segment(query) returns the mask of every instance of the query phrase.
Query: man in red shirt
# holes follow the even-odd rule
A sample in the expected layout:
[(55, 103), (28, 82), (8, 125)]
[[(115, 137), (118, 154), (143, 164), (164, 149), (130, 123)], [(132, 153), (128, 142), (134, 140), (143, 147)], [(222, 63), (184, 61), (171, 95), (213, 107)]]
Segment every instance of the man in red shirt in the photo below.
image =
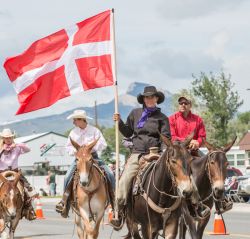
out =
[(170, 116), (169, 119), (172, 141), (177, 141), (175, 140), (183, 141), (188, 135), (194, 131), (195, 131), (195, 134), (192, 141), (190, 142), (189, 149), (196, 151), (198, 150), (202, 143), (202, 138), (206, 139), (206, 132), (205, 127), (203, 121), (199, 116), (192, 113), (191, 110), (192, 105), (190, 100), (189, 100), (185, 97), (183, 96), (178, 99), (179, 107), (179, 112), (177, 112)]
[[(169, 117), (170, 131), (171, 131), (172, 141), (183, 141), (190, 133), (195, 132), (193, 139), (189, 145), (189, 149), (191, 150), (191, 154), (197, 156), (201, 156), (204, 154), (198, 149), (202, 144), (202, 139), (206, 139), (206, 132), (204, 124), (202, 118), (197, 115), (193, 114), (191, 111), (192, 104), (190, 100), (183, 96), (178, 99), (179, 107), (179, 112), (175, 113)], [(205, 210), (203, 206), (200, 202), (200, 198), (197, 190), (192, 196), (191, 200), (194, 208), (189, 207), (191, 214), (194, 216), (206, 217), (209, 212), (206, 207)], [(223, 213), (224, 212), (230, 210), (232, 207), (232, 203), (226, 200), (220, 203), (214, 202), (217, 204), (217, 208), (219, 208), (219, 212)], [(196, 188), (195, 184), (193, 188)], [(195, 208), (195, 212), (192, 211)]]

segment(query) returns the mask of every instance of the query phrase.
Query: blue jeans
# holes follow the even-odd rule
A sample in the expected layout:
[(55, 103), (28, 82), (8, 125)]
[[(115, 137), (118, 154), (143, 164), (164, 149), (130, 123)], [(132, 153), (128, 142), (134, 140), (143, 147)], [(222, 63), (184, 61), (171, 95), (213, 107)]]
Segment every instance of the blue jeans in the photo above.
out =
[(50, 183), (50, 194), (51, 196), (55, 196), (56, 192), (56, 184), (54, 183)]
[[(106, 173), (108, 179), (112, 186), (112, 189), (115, 190), (115, 178), (110, 168), (100, 159), (94, 159), (97, 160), (98, 164), (99, 167), (103, 168)], [(72, 164), (71, 164), (69, 169), (68, 169), (64, 179), (64, 193), (68, 185), (72, 179), (77, 166), (76, 165), (76, 160), (74, 160)]]

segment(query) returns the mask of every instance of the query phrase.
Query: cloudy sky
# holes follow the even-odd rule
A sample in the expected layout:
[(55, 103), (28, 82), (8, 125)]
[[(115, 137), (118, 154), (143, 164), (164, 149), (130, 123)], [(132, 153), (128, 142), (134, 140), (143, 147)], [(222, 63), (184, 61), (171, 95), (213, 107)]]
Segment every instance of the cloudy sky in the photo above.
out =
[(245, 90), (250, 87), (250, 1), (244, 0), (168, 0), (140, 1), (128, 0), (124, 1), (110, 0), (103, 1), (91, 0), (45, 0), (41, 1), (27, 0), (0, 0), (0, 94), (1, 104), (0, 123), (8, 121), (19, 120), (58, 113), (81, 106), (88, 106), (93, 105), (95, 100), (99, 103), (108, 101), (113, 98), (114, 91), (113, 87), (104, 88), (91, 91), (62, 100), (51, 107), (18, 116), (14, 116), (18, 108), (18, 103), (15, 92), (2, 66), (4, 61), (8, 57), (20, 54), (34, 41), (98, 13), (115, 7), (115, 18), (117, 57), (117, 67), (119, 90), (119, 94), (125, 93), (129, 84), (136, 81), (150, 83), (174, 93), (181, 89), (190, 87), (192, 80), (192, 74), (199, 75), (200, 72), (211, 72), (218, 73), (222, 70), (232, 76), (231, 80), (235, 83), (235, 88), (239, 93), (245, 104), (239, 110), (244, 111), (250, 110), (250, 91)]

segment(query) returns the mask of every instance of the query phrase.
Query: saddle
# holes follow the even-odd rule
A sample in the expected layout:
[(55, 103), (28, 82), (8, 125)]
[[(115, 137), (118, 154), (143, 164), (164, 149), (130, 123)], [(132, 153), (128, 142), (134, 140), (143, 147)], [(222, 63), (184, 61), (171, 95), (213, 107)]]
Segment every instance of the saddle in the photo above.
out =
[(148, 150), (150, 150), (149, 154), (143, 155), (140, 157), (139, 162), (139, 169), (134, 181), (132, 192), (133, 192), (133, 195), (138, 195), (141, 191), (143, 183), (143, 178), (146, 178), (147, 174), (151, 171), (151, 169), (156, 161), (158, 160), (160, 156), (158, 147), (152, 147)]

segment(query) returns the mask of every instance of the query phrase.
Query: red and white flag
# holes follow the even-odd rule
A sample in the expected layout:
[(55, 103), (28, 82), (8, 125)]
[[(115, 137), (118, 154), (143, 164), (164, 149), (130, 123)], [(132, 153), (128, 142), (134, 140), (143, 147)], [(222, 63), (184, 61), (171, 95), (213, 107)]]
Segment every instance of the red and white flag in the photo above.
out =
[(74, 25), (43, 38), (33, 43), (25, 52), (20, 55), (6, 59), (4, 66), (9, 77), (18, 95), (20, 106), (16, 114), (20, 114), (25, 113), (50, 106), (60, 99), (64, 98), (76, 93), (91, 89), (113, 85), (115, 76), (113, 72), (112, 65), (114, 47), (112, 33), (112, 24), (111, 9)]

